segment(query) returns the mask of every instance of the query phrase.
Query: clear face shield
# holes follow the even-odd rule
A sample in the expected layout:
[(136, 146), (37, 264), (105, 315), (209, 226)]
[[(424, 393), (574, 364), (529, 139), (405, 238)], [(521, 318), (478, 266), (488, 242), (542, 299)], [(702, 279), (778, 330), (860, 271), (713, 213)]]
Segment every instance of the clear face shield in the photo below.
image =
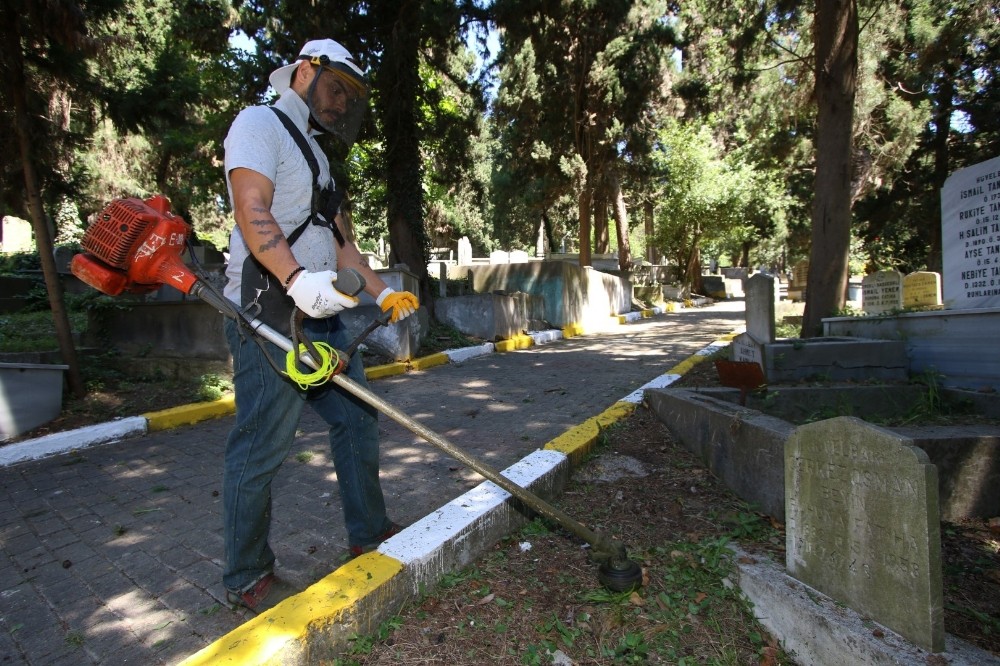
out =
[(347, 66), (331, 61), (325, 56), (311, 58), (309, 62), (318, 68), (307, 92), (306, 100), (312, 120), (316, 127), (335, 136), (348, 148), (355, 142), (368, 105), (368, 90), (363, 81)]

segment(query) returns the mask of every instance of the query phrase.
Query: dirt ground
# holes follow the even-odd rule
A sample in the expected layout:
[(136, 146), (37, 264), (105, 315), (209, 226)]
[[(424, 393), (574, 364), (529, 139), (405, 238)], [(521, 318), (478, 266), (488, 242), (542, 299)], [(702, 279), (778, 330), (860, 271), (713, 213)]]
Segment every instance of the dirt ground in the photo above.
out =
[[(444, 664), (618, 664), (661, 663), (780, 664), (793, 662), (754, 620), (728, 579), (732, 567), (725, 544), (732, 540), (753, 557), (784, 558), (784, 527), (736, 498), (700, 465), (644, 407), (607, 430), (596, 455), (575, 473), (569, 488), (555, 503), (577, 520), (626, 544), (631, 558), (643, 567), (644, 587), (632, 593), (614, 594), (602, 588), (582, 542), (557, 526), (536, 521), (498, 545), (469, 568), (451, 575), (381, 627), (377, 635), (357, 637), (341, 664), (439, 663)], [(946, 631), (1000, 657), (1000, 520), (941, 524)], [(69, 401), (60, 418), (18, 439), (22, 439), (188, 403), (196, 387), (157, 382), (108, 382), (82, 401)], [(686, 374), (675, 386), (718, 386), (718, 377), (713, 362), (702, 362)]]
[[(582, 542), (557, 526), (534, 521), (463, 571), (455, 573), (383, 625), (377, 635), (357, 637), (352, 654), (341, 660), (346, 664), (549, 664), (616, 664), (663, 663), (775, 664), (794, 663), (754, 620), (728, 581), (732, 564), (724, 543), (735, 542), (753, 558), (768, 557), (784, 562), (784, 526), (741, 502), (706, 471), (647, 409), (640, 407), (632, 416), (609, 429), (596, 455), (575, 473), (569, 488), (555, 503), (575, 519), (628, 545), (630, 557), (643, 567), (644, 587), (632, 593), (614, 594), (602, 588)], [(984, 520), (942, 524), (946, 631), (1000, 656), (1000, 537)], [(677, 385), (719, 385), (714, 365), (702, 362)]]

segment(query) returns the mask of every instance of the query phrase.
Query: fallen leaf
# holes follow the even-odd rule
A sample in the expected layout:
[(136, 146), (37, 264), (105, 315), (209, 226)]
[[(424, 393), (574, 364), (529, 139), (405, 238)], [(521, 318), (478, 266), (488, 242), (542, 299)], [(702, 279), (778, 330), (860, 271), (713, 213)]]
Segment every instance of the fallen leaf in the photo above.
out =
[(630, 601), (633, 605), (642, 606), (645, 602), (643, 598), (635, 591), (633, 591), (630, 596)]
[(738, 557), (738, 563), (748, 565), (757, 563), (753, 558), (745, 556)]
[(481, 606), (491, 602), (495, 597), (495, 593), (491, 593), (480, 599), (476, 604), (477, 606)]
[(777, 650), (773, 647), (766, 647), (761, 650), (760, 666), (773, 666), (778, 663), (777, 660)]
[(701, 592), (696, 595), (694, 599), (695, 603), (700, 603), (706, 599), (708, 595), (705, 593)]

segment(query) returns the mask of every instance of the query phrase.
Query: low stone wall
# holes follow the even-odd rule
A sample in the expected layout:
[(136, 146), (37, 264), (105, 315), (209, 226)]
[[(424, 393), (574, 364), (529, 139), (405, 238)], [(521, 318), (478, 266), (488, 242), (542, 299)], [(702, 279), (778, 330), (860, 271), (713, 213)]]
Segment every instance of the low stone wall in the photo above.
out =
[[(888, 416), (904, 414), (916, 404), (919, 387), (864, 387), (852, 386), (826, 388), (772, 387), (764, 398), (748, 395), (747, 406), (739, 406), (740, 392), (735, 389), (659, 389), (646, 391), (646, 399), (658, 417), (686, 447), (701, 458), (705, 465), (740, 497), (758, 506), (765, 513), (784, 521), (784, 446), (795, 429), (793, 423), (752, 408), (766, 401), (768, 412), (798, 417), (823, 415), (825, 410), (862, 417), (884, 419)], [(994, 491), (1000, 482), (1000, 438), (994, 426), (894, 427), (887, 429), (909, 438), (926, 453), (931, 462), (937, 467), (941, 517), (947, 521), (970, 517), (985, 518), (1000, 515), (1000, 496)], [(970, 397), (964, 392), (949, 392), (944, 399), (964, 402)], [(996, 418), (996, 406), (982, 415)]]
[[(105, 309), (91, 313), (83, 343), (99, 351), (113, 349), (119, 351), (123, 360), (120, 368), (123, 372), (140, 375), (157, 372), (173, 377), (193, 373), (223, 373), (231, 371), (231, 359), (224, 331), (224, 316), (206, 303), (195, 300), (168, 302), (132, 302), (120, 308)], [(421, 308), (416, 315), (396, 324), (380, 327), (370, 333), (364, 343), (373, 351), (396, 360), (407, 360), (418, 355), (421, 340), (426, 338), (429, 325), (426, 309)], [(360, 305), (341, 315), (352, 340), (382, 313), (376, 305)]]
[(521, 293), (510, 295), (490, 293), (443, 298), (435, 300), (435, 315), (438, 320), (466, 334), (492, 342), (511, 338), (532, 328), (529, 313), (533, 308), (544, 308), (540, 298)]
[(902, 341), (909, 361), (911, 376), (926, 372), (940, 375), (943, 386), (980, 390), (1000, 391), (1000, 346), (996, 345), (990, 332), (1000, 330), (1000, 309), (981, 309), (977, 310), (948, 310), (907, 313), (891, 316), (853, 317), (823, 319), (824, 336), (845, 336)]
[[(645, 399), (654, 413), (684, 445), (701, 459), (707, 468), (736, 494), (766, 514), (784, 522), (785, 512), (784, 483), (784, 444), (794, 429), (790, 423), (738, 405), (712, 394), (679, 389), (650, 389), (645, 392)], [(733, 393), (738, 400), (739, 390), (721, 389)]]
[(632, 289), (629, 281), (593, 269), (559, 261), (514, 264), (480, 265), (462, 265), (449, 267), (448, 279), (467, 279), (471, 273), (473, 290), (478, 293), (501, 291), (506, 293), (521, 292), (542, 298), (544, 303), (544, 321), (557, 328), (575, 323), (606, 322), (608, 317), (630, 311)]

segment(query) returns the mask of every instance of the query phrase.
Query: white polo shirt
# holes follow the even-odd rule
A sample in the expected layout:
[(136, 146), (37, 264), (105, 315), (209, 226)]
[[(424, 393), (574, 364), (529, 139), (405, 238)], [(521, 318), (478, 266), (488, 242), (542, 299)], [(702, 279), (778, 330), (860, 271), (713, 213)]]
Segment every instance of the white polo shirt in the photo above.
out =
[[(307, 219), (311, 211), (313, 175), (300, 148), (276, 114), (266, 106), (254, 106), (242, 110), (234, 121), (225, 140), (225, 174), (231, 205), (233, 197), (229, 173), (236, 168), (248, 168), (267, 177), (274, 185), (271, 213), (286, 236)], [(330, 229), (310, 223), (291, 249), (295, 257), (308, 271), (337, 270), (336, 242)], [(320, 183), (327, 183), (330, 179), (328, 160), (315, 139), (313, 131), (308, 130), (308, 107), (298, 94), (289, 88), (275, 103), (307, 137), (320, 169)], [(228, 280), (224, 291), (225, 297), (242, 306), (240, 300), (243, 264), (250, 252), (237, 224), (233, 226), (230, 239), (230, 257), (226, 272)]]

